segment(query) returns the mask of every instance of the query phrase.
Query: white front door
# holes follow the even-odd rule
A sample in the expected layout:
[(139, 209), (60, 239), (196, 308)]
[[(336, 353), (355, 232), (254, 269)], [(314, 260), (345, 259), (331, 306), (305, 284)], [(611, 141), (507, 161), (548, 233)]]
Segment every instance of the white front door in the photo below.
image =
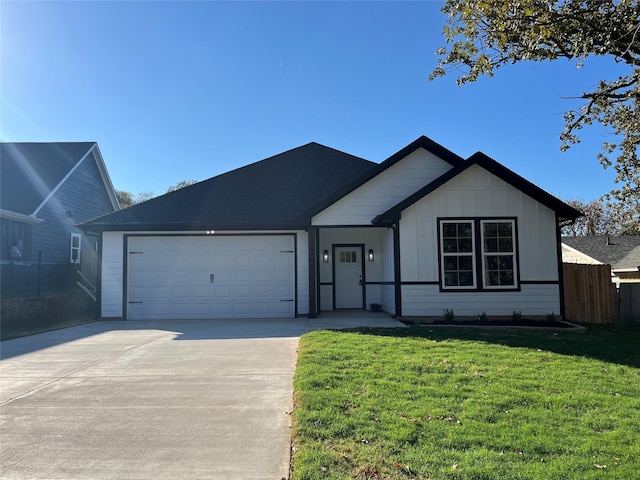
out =
[(364, 281), (362, 264), (363, 246), (359, 245), (353, 246), (335, 246), (333, 258), (334, 260), (334, 297), (335, 309), (360, 309), (364, 308)]

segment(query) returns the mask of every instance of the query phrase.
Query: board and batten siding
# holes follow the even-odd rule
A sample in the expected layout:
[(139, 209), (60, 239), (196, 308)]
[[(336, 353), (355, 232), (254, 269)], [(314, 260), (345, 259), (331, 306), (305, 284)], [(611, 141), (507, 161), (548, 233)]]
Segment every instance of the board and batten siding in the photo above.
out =
[(383, 237), (381, 251), (385, 252), (384, 258), (381, 261), (381, 272), (380, 303), (383, 311), (390, 313), (395, 314), (395, 286), (393, 283), (395, 278), (394, 257), (394, 247), (393, 230), (388, 228)]
[(442, 315), (444, 309), (453, 309), (456, 315), (476, 315), (484, 311), (488, 314), (500, 315), (511, 314), (515, 309), (531, 316), (560, 311), (560, 294), (557, 255), (557, 245), (554, 212), (519, 190), (476, 164), (403, 211), (400, 226), (401, 270), (402, 282), (440, 282), (438, 255), (438, 218), (516, 218), (517, 226), (518, 260), (521, 290), (512, 292), (439, 292), (439, 284), (427, 285), (402, 285), (402, 315)]
[[(136, 235), (142, 232), (103, 232), (102, 257), (101, 288), (101, 317), (106, 318), (121, 318), (125, 315), (123, 310), (124, 294), (124, 234)], [(307, 314), (309, 309), (308, 236), (307, 232), (301, 231), (293, 232), (289, 231), (249, 232), (241, 232), (223, 232), (227, 234), (247, 235), (252, 233), (257, 234), (296, 234), (296, 267), (297, 283), (296, 287), (297, 309), (297, 314)], [(175, 232), (143, 232), (147, 235), (175, 234)], [(202, 232), (184, 232), (185, 236), (202, 234)]]
[(373, 218), (392, 207), (414, 193), (452, 168), (450, 164), (424, 149), (419, 148), (356, 189), (313, 217), (311, 225), (370, 225)]

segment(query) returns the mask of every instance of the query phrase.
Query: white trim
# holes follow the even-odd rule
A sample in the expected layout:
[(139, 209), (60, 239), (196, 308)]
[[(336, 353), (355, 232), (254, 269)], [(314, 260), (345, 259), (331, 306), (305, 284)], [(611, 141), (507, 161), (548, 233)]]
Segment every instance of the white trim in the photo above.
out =
[(119, 211), (121, 208), (114, 188), (102, 156), (99, 147), (96, 142), (93, 148), (94, 156), (95, 161), (111, 202), (112, 206), (115, 211)]
[[(70, 263), (75, 264), (81, 264), (82, 235), (78, 233), (71, 232), (70, 245)], [(76, 237), (78, 240), (78, 246), (75, 248), (73, 242)], [(77, 250), (77, 257), (74, 261), (74, 250)]]
[(36, 224), (44, 222), (44, 219), (36, 218), (35, 214), (29, 215), (25, 215), (17, 212), (9, 211), (11, 210), (0, 209), (0, 218), (4, 218), (20, 222), (31, 224)]
[(40, 204), (34, 211), (31, 215), (37, 215), (39, 212), (46, 204), (57, 192), (66, 181), (78, 168), (81, 164), (92, 152), (97, 144), (94, 144), (69, 171), (59, 183), (54, 187)]
[(616, 268), (612, 268), (612, 272), (615, 273), (631, 273), (640, 271), (640, 266), (636, 267), (632, 267)]

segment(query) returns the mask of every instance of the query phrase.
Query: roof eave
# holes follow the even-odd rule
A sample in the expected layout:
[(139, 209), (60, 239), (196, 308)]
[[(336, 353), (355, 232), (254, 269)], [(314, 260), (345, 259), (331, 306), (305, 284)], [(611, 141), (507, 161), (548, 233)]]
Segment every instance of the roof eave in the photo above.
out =
[(11, 210), (0, 209), (0, 218), (2, 218), (28, 224), (36, 224), (44, 222), (44, 219), (39, 218), (34, 215), (26, 215), (21, 213), (10, 211)]
[(287, 223), (266, 223), (262, 224), (254, 223), (230, 224), (200, 223), (141, 223), (115, 224), (84, 223), (77, 226), (86, 231), (111, 232), (175, 232), (200, 231), (204, 232), (227, 231), (249, 231), (258, 230), (262, 231), (281, 230), (305, 230), (307, 227), (303, 225)]

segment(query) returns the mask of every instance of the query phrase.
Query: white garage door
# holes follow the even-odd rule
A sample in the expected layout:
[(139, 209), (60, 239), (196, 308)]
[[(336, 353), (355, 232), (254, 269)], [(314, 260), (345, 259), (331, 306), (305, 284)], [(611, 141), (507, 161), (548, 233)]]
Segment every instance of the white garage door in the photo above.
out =
[(294, 236), (202, 236), (196, 237), (162, 236), (156, 237), (132, 237), (128, 238), (127, 293), (127, 319), (276, 318), (295, 316), (294, 291)]

